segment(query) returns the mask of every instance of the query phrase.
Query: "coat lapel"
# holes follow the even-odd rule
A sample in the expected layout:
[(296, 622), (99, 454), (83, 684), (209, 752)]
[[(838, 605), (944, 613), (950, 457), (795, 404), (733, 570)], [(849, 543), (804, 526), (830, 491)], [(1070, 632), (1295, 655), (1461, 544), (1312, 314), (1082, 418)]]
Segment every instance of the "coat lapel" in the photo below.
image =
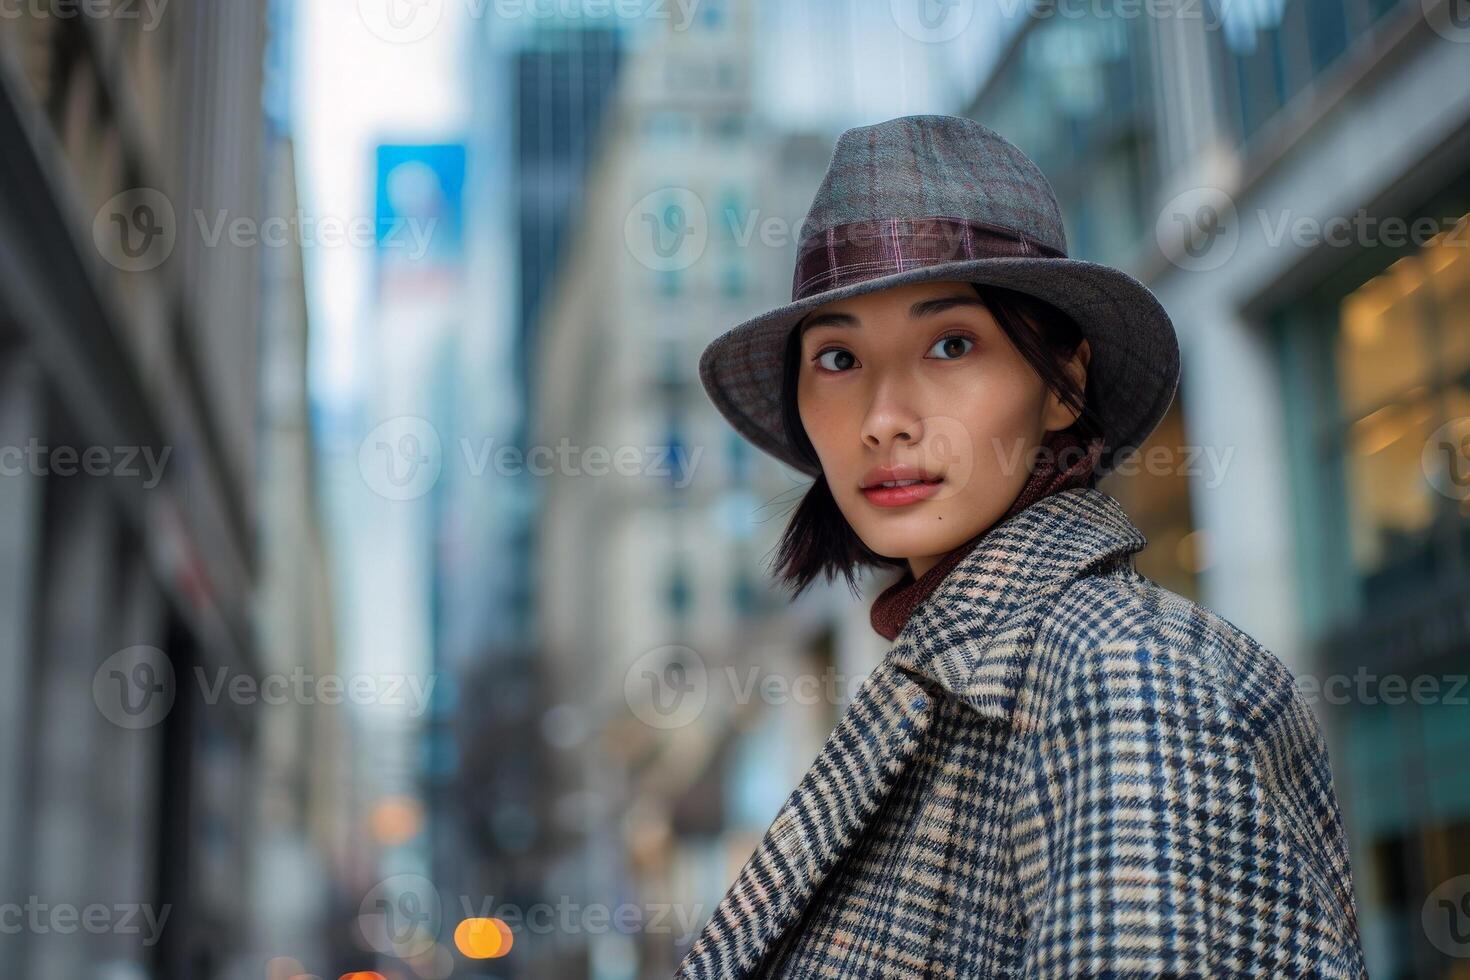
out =
[(915, 611), (895, 642), (896, 665), (927, 679), (989, 720), (1010, 724), (1022, 693), (1024, 673), (1043, 615), (1076, 579), (1128, 561), (1149, 542), (1114, 498), (1095, 488), (1071, 488), (1046, 497), (991, 529)]
[(895, 667), (888, 658), (868, 676), (794, 791), (790, 795), (682, 963), (677, 978), (731, 980), (747, 976), (773, 941), (795, 920), (844, 851), (856, 840), (915, 751), (931, 721), (932, 696), (914, 679)]
[(1050, 495), (992, 529), (914, 612), (886, 656), (865, 681), (681, 963), (675, 980), (743, 980), (800, 914), (841, 857), (860, 836), (914, 756), (930, 726), (937, 697), (954, 696), (991, 721), (1010, 723), (1039, 615), (1056, 593), (1077, 576), (1138, 551), (1147, 542), (1111, 497), (1095, 489), (1079, 488)]

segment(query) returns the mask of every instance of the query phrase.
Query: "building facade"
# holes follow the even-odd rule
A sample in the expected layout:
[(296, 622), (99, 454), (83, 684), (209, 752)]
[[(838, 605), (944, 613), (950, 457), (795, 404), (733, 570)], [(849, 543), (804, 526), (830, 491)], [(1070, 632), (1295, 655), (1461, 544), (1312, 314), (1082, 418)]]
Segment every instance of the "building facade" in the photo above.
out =
[[(1470, 839), (1463, 754), (1470, 728), (1458, 682), (1470, 661), (1466, 621), (1470, 518), (1465, 470), (1470, 324), (1465, 312), (1470, 265), (1470, 87), (1470, 35), (1451, 4), (1359, 0), (1332, 4), (1285, 0), (1280, 3), (1169, 8), (1164, 16), (1126, 16), (1125, 5), (1103, 5), (1087, 17), (1032, 17), (1018, 30), (969, 111), (1035, 156), (1062, 198), (1073, 254), (1126, 267), (1152, 287), (1178, 325), (1184, 362), (1177, 416), (1152, 441), (1161, 464), (1111, 484), (1152, 540), (1139, 568), (1182, 592), (1169, 575), (1181, 576), (1199, 599), (1261, 639), (1293, 669), (1324, 723), (1352, 846), (1364, 944), (1373, 977), (1459, 976), (1470, 953), (1462, 900), (1470, 888)], [(1135, 499), (1140, 483), (1166, 491)]]
[(752, 68), (760, 34), (752, 4), (702, 3), (688, 25), (645, 24), (629, 51), (557, 284), (540, 321), (533, 445), (568, 452), (545, 478), (538, 541), (537, 631), (543, 646), (546, 691), (555, 692), (547, 772), (564, 860), (549, 890), (613, 907), (629, 902), (639, 917), (628, 929), (573, 937), (591, 976), (668, 976), (839, 716), (845, 698), (877, 660), (881, 647), (845, 586), (817, 587), (792, 603), (772, 582), (768, 560), (807, 480), (754, 450), (718, 416), (697, 382), (696, 359), (709, 339), (741, 320), (787, 300), (797, 231), (830, 155), (830, 139), (776, 132), (754, 110)]
[[(258, 684), (272, 670), (330, 668), (333, 646), (324, 608), (325, 579), (312, 505), (304, 397), (306, 320), (295, 244), (266, 257), (258, 246), (211, 236), (219, 218), (255, 220), (295, 199), (289, 138), (262, 110), (263, 67), (280, 6), (202, 1), (156, 5), (29, 6), (5, 11), (0, 48), (0, 507), (0, 902), (6, 907), (0, 971), (13, 976), (183, 978), (259, 975), (262, 954), (321, 959), (329, 946), (322, 934), (308, 935), (343, 859), (330, 773), (333, 735), (298, 706), (266, 712), (258, 698), (230, 696), (216, 682)], [(264, 915), (257, 868), (286, 855), (308, 879), (270, 881), (275, 898), (303, 916), (289, 923)], [(292, 473), (263, 493), (261, 481), (282, 466)], [(279, 320), (268, 335), (259, 328), (267, 309)], [(271, 392), (262, 399), (261, 370), (271, 373)]]

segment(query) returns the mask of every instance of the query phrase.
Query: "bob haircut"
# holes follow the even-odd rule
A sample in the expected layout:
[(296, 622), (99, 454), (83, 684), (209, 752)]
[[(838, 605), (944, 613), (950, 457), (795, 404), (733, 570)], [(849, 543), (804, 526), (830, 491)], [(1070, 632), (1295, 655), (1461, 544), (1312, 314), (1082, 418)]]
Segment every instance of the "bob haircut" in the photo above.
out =
[[(1079, 437), (1085, 442), (1102, 434), (1090, 383), (1081, 391), (1064, 368), (1084, 338), (1078, 323), (1053, 305), (1023, 292), (997, 286), (971, 283), (1002, 330), (1047, 386), (1070, 407), (1080, 411), (1076, 421), (1064, 431)], [(830, 581), (842, 574), (853, 593), (857, 595), (857, 572), (864, 567), (907, 567), (907, 559), (878, 555), (861, 541), (836, 504), (824, 474), (819, 474), (804, 496), (781, 537), (773, 564), (776, 577), (796, 597), (822, 574)], [(800, 420), (796, 397), (803, 323), (798, 323), (789, 333), (783, 361), (782, 407), (783, 423), (789, 441), (814, 469), (820, 469), (820, 462)], [(1095, 485), (1099, 474), (1090, 476), (1088, 485)]]

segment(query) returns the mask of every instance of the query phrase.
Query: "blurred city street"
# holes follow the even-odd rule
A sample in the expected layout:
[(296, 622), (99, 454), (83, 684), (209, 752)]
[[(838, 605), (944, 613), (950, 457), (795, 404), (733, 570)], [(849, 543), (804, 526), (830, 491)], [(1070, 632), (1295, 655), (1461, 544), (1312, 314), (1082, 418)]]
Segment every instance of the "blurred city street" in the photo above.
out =
[(1141, 453), (1101, 484), (1149, 538), (1138, 571), (1243, 628), (1287, 664), (1320, 720), (1350, 841), (1362, 942), (1374, 980), (1470, 977), (1470, 0), (0, 0), (0, 976), (36, 980), (661, 980), (670, 976), (888, 644), (868, 622), (885, 574), (787, 596), (769, 568), (782, 529), (810, 480), (748, 444), (715, 410), (698, 379), (699, 352), (728, 327), (789, 301), (801, 223), (843, 130), (910, 113), (965, 115), (997, 130), (1039, 164), (1063, 206), (1069, 255), (1121, 267), (1150, 286), (1177, 325), (1183, 361), (1178, 398)]

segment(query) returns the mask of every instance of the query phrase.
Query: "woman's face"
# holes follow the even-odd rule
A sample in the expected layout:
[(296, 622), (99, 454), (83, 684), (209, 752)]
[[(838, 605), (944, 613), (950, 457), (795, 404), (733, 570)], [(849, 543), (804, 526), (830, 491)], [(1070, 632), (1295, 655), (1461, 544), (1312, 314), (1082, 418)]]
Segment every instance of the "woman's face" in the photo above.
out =
[[(993, 525), (1010, 506), (1029, 477), (1032, 456), (1049, 431), (1068, 427), (1078, 416), (1044, 382), (1007, 337), (969, 283), (948, 281), (909, 284), (823, 305), (804, 318), (797, 397), (799, 413), (839, 509), (865, 545), (882, 556), (907, 559), (916, 578), (933, 566), (946, 552)], [(1084, 340), (1067, 368), (1083, 383), (1090, 350)], [(880, 483), (916, 479), (921, 482), (885, 490)]]

